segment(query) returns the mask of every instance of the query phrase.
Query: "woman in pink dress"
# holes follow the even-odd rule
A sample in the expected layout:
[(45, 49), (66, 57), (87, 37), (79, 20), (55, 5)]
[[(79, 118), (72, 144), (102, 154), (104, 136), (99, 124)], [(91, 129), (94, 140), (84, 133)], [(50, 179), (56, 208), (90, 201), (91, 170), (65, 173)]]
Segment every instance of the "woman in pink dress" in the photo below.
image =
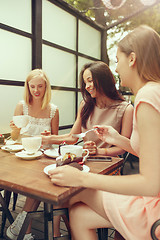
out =
[(160, 217), (160, 122), (160, 37), (152, 28), (142, 25), (135, 29), (119, 42), (117, 53), (117, 66), (116, 70), (121, 78), (121, 85), (131, 88), (135, 96), (136, 94), (133, 124), (133, 130), (131, 140), (119, 134), (116, 130), (109, 126), (94, 126), (98, 130), (94, 130), (102, 141), (113, 144), (139, 157), (140, 167), (139, 174), (124, 176), (107, 176), (81, 172), (76, 169), (66, 166), (58, 168), (50, 172), (51, 181), (55, 184), (69, 186), (79, 186), (88, 188), (71, 199), (70, 219), (71, 227), (74, 240), (93, 240), (97, 239), (96, 233), (94, 229), (106, 227), (115, 227), (126, 240), (151, 240), (150, 232), (152, 224)]

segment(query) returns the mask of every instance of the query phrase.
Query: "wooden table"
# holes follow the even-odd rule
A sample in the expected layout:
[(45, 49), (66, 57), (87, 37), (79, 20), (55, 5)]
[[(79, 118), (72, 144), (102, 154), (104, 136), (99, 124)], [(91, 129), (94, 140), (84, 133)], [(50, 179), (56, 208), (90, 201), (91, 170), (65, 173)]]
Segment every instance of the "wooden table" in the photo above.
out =
[[(49, 178), (43, 171), (44, 167), (51, 164), (55, 163), (55, 159), (47, 157), (48, 156), (43, 155), (39, 158), (34, 160), (23, 160), (17, 157), (13, 154), (0, 150), (0, 188), (22, 194), (23, 195), (31, 197), (43, 202), (51, 204), (58, 205), (62, 204), (68, 200), (74, 195), (79, 192), (83, 190), (83, 188), (77, 187), (60, 187), (52, 184)], [(86, 162), (85, 164), (89, 167), (91, 172), (101, 174), (108, 174), (112, 172), (116, 169), (122, 166), (123, 160), (122, 158), (116, 158), (112, 157), (112, 162)], [(51, 238), (46, 239), (53, 239), (53, 234)], [(18, 238), (18, 240), (24, 238)]]

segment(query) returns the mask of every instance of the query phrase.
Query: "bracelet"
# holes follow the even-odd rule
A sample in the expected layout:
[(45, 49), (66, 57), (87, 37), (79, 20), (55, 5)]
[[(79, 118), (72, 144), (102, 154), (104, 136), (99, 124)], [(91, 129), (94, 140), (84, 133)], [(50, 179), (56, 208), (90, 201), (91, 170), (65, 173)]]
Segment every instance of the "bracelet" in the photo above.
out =
[(104, 150), (105, 150), (105, 155), (108, 155), (108, 151), (106, 147)]

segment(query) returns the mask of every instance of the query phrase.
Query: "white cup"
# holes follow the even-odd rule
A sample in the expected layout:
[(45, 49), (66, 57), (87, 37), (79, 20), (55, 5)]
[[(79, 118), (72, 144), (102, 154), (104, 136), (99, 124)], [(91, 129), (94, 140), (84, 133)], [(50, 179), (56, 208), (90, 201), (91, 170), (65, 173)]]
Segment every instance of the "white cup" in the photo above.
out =
[(22, 138), (22, 144), (24, 148), (28, 154), (33, 154), (37, 152), (41, 146), (42, 141), (42, 137), (38, 137), (34, 136), (36, 137), (28, 137)]
[(29, 118), (28, 115), (19, 115), (17, 116), (13, 116), (13, 121), (15, 125), (19, 128), (25, 127), (28, 123), (29, 122)]
[[(61, 146), (60, 149), (60, 153), (63, 158), (67, 152), (68, 153), (75, 154), (77, 158), (78, 157), (82, 157), (83, 156), (83, 162), (85, 161), (89, 154), (89, 150), (87, 149), (83, 149), (83, 148), (82, 146), (72, 145), (63, 145), (65, 146)], [(83, 154), (83, 153), (87, 153), (86, 154), (84, 157)]]

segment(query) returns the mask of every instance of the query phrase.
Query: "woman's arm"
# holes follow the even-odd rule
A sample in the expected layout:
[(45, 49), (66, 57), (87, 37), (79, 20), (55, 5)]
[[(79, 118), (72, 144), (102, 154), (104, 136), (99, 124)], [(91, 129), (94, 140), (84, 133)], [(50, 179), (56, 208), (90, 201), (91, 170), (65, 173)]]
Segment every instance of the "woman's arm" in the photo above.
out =
[(120, 148), (125, 150), (126, 151), (133, 154), (133, 155), (137, 156), (137, 154), (132, 148), (130, 143), (130, 139), (124, 136), (123, 136), (116, 131), (113, 127), (109, 126), (94, 125), (95, 131), (100, 139), (103, 141), (108, 143), (112, 145), (115, 145)]
[(57, 108), (54, 116), (51, 121), (51, 134), (53, 134), (58, 135), (59, 123), (59, 111)]
[(42, 140), (43, 144), (60, 144), (64, 141), (68, 144), (72, 144), (76, 143), (78, 139), (72, 136), (72, 134), (79, 133), (81, 133), (81, 118), (80, 113), (81, 115), (81, 110), (84, 104), (84, 103), (83, 101), (80, 105), (77, 116), (76, 120), (70, 132), (71, 133), (61, 135), (57, 135), (53, 134), (55, 135), (46, 136), (42, 136)]
[(51, 181), (57, 185), (70, 186), (80, 186), (88, 188), (92, 188), (115, 193), (128, 195), (151, 196), (156, 196), (160, 191), (160, 150), (159, 146), (160, 140), (160, 114), (148, 104), (144, 103), (141, 103), (138, 108), (137, 113), (137, 121), (140, 140), (140, 153), (139, 157), (140, 165), (140, 173), (135, 175), (117, 176), (97, 175), (99, 174), (85, 173), (78, 170), (68, 166), (60, 167), (50, 172)]
[[(17, 140), (20, 134), (20, 128), (17, 128), (15, 124), (14, 124), (12, 120), (11, 119), (10, 126), (12, 130), (11, 131), (11, 137), (13, 140)], [(14, 112), (14, 116), (21, 115), (23, 115), (23, 107), (21, 103), (18, 103), (16, 107)]]

